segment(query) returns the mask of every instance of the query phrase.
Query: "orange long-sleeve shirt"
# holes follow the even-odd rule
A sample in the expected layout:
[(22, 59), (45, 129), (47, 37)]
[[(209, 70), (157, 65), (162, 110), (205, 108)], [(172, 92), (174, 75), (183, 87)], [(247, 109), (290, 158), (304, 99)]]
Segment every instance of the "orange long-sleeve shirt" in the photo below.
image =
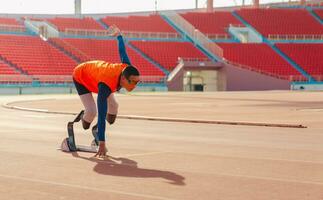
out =
[(73, 74), (73, 78), (79, 83), (83, 85), (90, 91), (96, 93), (98, 93), (98, 84), (101, 82), (105, 83), (110, 88), (112, 92), (116, 91), (118, 87), (119, 81), (120, 76), (123, 70), (128, 64), (122, 63), (110, 63), (103, 61), (97, 60), (95, 61), (90, 61), (82, 63), (75, 68)]

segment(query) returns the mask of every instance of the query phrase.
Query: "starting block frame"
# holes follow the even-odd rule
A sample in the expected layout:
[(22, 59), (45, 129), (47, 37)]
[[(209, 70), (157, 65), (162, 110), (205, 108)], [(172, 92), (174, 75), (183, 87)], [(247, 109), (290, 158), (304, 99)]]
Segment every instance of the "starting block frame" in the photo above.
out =
[(98, 143), (96, 138), (97, 126), (98, 125), (93, 126), (92, 130), (92, 134), (94, 137), (95, 138), (92, 143), (91, 146), (81, 145), (77, 145), (75, 141), (74, 127), (74, 123), (77, 122), (79, 122), (81, 120), (84, 113), (84, 110), (82, 110), (73, 121), (69, 122), (68, 123), (67, 125), (68, 137), (66, 138), (68, 147), (71, 152), (79, 151), (86, 152), (96, 153), (98, 149)]

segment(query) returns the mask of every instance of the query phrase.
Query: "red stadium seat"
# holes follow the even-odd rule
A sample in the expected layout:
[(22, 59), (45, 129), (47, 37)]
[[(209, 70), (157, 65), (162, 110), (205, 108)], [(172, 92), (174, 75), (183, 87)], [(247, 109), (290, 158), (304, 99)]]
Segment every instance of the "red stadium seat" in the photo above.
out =
[(132, 41), (131, 44), (142, 51), (146, 55), (151, 58), (162, 66), (170, 71), (176, 67), (177, 65), (178, 59), (179, 57), (188, 58), (199, 58), (204, 59), (208, 58), (195, 47), (190, 43), (186, 42), (159, 42), (151, 41), (147, 42), (139, 41)]
[(217, 43), (224, 51), (224, 58), (229, 61), (236, 63), (249, 68), (256, 71), (261, 72), (275, 76), (288, 79), (292, 76), (301, 76), (301, 74), (282, 58), (266, 44), (256, 44), (228, 43)]
[(91, 17), (79, 18), (68, 18), (56, 17), (58, 18), (48, 19), (47, 20), (47, 21), (53, 24), (57, 27), (59, 31), (63, 31), (68, 28), (71, 29), (79, 29), (98, 30), (104, 30), (106, 29), (102, 26), (92, 18)]
[(174, 33), (176, 32), (166, 21), (162, 19), (160, 15), (151, 15), (147, 16), (130, 16), (124, 17), (112, 16), (108, 16), (102, 19), (102, 23), (103, 22), (109, 26), (114, 24), (119, 27), (122, 31), (145, 32), (155, 32), (170, 33)]
[[(319, 19), (323, 20), (323, 9), (315, 9), (313, 10), (315, 13), (316, 14), (321, 18)], [(322, 5), (323, 7), (323, 4)]]
[(281, 43), (275, 45), (280, 49), (295, 62), (307, 72), (311, 75), (315, 77), (319, 77), (320, 77), (320, 75), (322, 80), (323, 70), (323, 45), (322, 43), (314, 44), (290, 44)]
[(267, 38), (269, 34), (276, 35), (319, 35), (323, 34), (323, 26), (316, 20), (310, 14), (307, 10), (303, 9), (271, 9), (246, 9), (238, 10), (237, 13), (252, 26), (263, 35)]
[(203, 13), (191, 12), (183, 14), (181, 14), (181, 16), (202, 32), (207, 35), (217, 34), (229, 37), (228, 31), (227, 29), (229, 28), (230, 24), (237, 26), (243, 26), (243, 23), (241, 22), (233, 16), (231, 12), (223, 11), (215, 11), (217, 12), (209, 13)]
[[(102, 60), (110, 62), (119, 63), (120, 61), (117, 42), (116, 40), (108, 40), (86, 39), (75, 39), (67, 38), (63, 39), (53, 38), (52, 41), (54, 42), (82, 60), (82, 61), (93, 60)], [(139, 54), (132, 49), (127, 47), (127, 52), (132, 64), (136, 66), (140, 71), (142, 75), (147, 76), (164, 76), (164, 73), (162, 71), (146, 60)]]
[(2, 35), (0, 35), (0, 43), (3, 45), (0, 45), (0, 55), (6, 59), (26, 73), (30, 75), (43, 74), (50, 74), (71, 75), (74, 68), (77, 64), (76, 62), (62, 52), (43, 41), (38, 37), (28, 36)]

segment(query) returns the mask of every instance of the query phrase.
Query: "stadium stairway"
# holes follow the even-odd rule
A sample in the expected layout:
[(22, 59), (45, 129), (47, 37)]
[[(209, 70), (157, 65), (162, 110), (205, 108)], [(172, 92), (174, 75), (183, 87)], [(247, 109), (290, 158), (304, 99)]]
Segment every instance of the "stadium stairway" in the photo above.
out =
[(110, 28), (109, 27), (107, 24), (102, 21), (102, 18), (100, 18), (96, 20), (98, 23), (106, 29)]
[(48, 43), (55, 48), (59, 50), (69, 57), (71, 58), (78, 63), (82, 62), (81, 61), (81, 59), (77, 57), (68, 51), (66, 50), (62, 47), (58, 45), (53, 41), (51, 40), (47, 40)]
[(168, 76), (170, 72), (158, 63), (156, 62), (152, 59), (139, 49), (135, 47), (135, 46), (128, 42), (127, 41), (127, 46), (131, 48), (139, 54), (145, 59), (151, 63), (156, 67), (160, 69), (166, 76)]
[(312, 8), (308, 8), (307, 6), (306, 10), (308, 10), (308, 11), (314, 18), (315, 19), (323, 25), (323, 20), (321, 20), (321, 18), (314, 12)]
[(15, 70), (15, 71), (21, 73), (19, 74), (27, 75), (27, 73), (21, 69), (19, 68), (14, 64), (5, 58), (0, 55), (0, 60), (2, 61)]

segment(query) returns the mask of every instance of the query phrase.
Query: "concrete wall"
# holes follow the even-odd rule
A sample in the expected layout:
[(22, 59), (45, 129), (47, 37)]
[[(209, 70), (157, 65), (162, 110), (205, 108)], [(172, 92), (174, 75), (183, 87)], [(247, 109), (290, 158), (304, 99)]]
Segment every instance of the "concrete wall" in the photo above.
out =
[(286, 80), (277, 79), (277, 78), (265, 75), (245, 69), (244, 69), (229, 65), (226, 65), (225, 67), (227, 86), (226, 84), (227, 91), (234, 91), (249, 90), (253, 91), (262, 90), (290, 90), (290, 82)]
[(229, 27), (229, 31), (232, 35), (243, 43), (247, 42), (254, 43), (262, 43), (263, 41), (262, 37), (260, 35), (250, 28), (246, 27), (231, 27), (233, 26)]
[[(204, 91), (225, 91), (226, 82), (225, 81), (225, 74), (222, 69), (224, 64), (220, 63), (216, 63), (209, 61), (182, 61), (171, 73), (167, 82), (168, 89), (171, 91), (189, 91), (192, 89), (189, 83), (193, 85), (204, 85)], [(191, 76), (187, 76), (187, 72), (191, 72)]]

